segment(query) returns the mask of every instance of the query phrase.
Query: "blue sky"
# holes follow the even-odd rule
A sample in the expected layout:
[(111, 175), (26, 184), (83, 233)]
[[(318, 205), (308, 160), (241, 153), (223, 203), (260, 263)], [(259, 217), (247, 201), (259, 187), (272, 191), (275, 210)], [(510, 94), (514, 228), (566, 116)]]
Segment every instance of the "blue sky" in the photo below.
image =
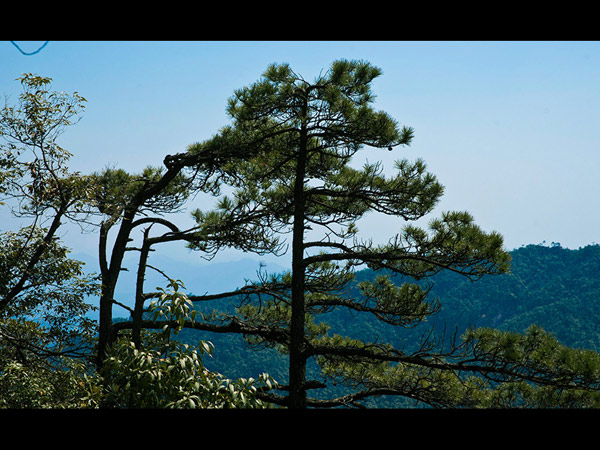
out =
[[(445, 187), (445, 195), (430, 219), (444, 210), (468, 210), (483, 229), (502, 233), (508, 251), (530, 243), (557, 242), (571, 249), (600, 241), (600, 181), (597, 176), (600, 165), (600, 42), (543, 41), (416, 41), (140, 41), (50, 41), (37, 55), (25, 56), (9, 41), (0, 41), (0, 92), (15, 100), (21, 90), (16, 78), (26, 71), (53, 78), (54, 90), (76, 91), (88, 100), (82, 120), (63, 134), (60, 144), (73, 153), (72, 168), (86, 173), (111, 165), (137, 172), (147, 165), (160, 165), (165, 155), (183, 151), (191, 143), (207, 139), (229, 122), (224, 109), (234, 90), (257, 81), (270, 62), (289, 63), (296, 72), (311, 80), (327, 68), (334, 59), (364, 59), (381, 68), (384, 74), (374, 82), (375, 106), (416, 131), (412, 146), (389, 152), (365, 151), (365, 159), (380, 160), (391, 169), (394, 158), (422, 158)], [(370, 216), (359, 226), (364, 235), (384, 242), (403, 225), (398, 219)], [(71, 232), (64, 238), (80, 251), (95, 251), (97, 239)], [(33, 52), (45, 41), (16, 41), (24, 52)]]

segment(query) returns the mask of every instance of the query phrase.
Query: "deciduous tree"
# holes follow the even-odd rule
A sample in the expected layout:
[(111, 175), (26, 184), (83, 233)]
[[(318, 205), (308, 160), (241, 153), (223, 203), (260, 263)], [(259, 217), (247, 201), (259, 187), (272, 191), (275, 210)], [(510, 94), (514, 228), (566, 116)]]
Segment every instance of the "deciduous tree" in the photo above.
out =
[(89, 322), (83, 318), (91, 308), (82, 299), (96, 290), (94, 280), (84, 275), (81, 262), (71, 260), (68, 256), (69, 250), (59, 241), (58, 230), (66, 220), (78, 220), (95, 188), (88, 177), (69, 170), (68, 164), (71, 154), (57, 144), (57, 139), (83, 109), (85, 99), (77, 94), (49, 92), (50, 79), (26, 73), (20, 79), (23, 91), (16, 106), (10, 106), (7, 102), (0, 112), (0, 135), (2, 142), (0, 149), (0, 190), (6, 207), (11, 207), (14, 215), (29, 223), (15, 231), (3, 230), (0, 245), (0, 316), (4, 318), (15, 317), (40, 319), (56, 336), (78, 326), (89, 328)]
[[(94, 189), (89, 177), (70, 170), (68, 164), (71, 154), (58, 145), (57, 139), (84, 108), (85, 99), (77, 94), (58, 93), (48, 90), (51, 79), (27, 73), (19, 79), (23, 91), (13, 107), (6, 101), (0, 112), (0, 193), (6, 218), (8, 207), (20, 221), (7, 220), (6, 228), (0, 231), (0, 369), (3, 375), (0, 389), (7, 389), (13, 393), (4, 398), (4, 406), (19, 405), (45, 407), (54, 402), (66, 404), (76, 402), (62, 386), (77, 386), (64, 369), (80, 363), (91, 354), (96, 325), (87, 315), (93, 308), (84, 299), (96, 292), (97, 281), (83, 271), (83, 263), (69, 258), (69, 250), (59, 239), (59, 230), (64, 222), (81, 220)], [(15, 373), (32, 381), (23, 391), (16, 390), (11, 378)], [(37, 397), (26, 394), (25, 389), (38, 393)]]

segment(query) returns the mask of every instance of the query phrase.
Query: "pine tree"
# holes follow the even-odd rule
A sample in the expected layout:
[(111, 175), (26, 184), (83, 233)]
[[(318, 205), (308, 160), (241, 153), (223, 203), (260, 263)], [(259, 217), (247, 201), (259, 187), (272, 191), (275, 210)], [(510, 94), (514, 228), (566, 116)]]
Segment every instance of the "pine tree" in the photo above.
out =
[[(509, 266), (509, 254), (502, 249), (502, 237), (497, 233), (484, 233), (466, 212), (449, 212), (432, 221), (428, 231), (408, 223), (431, 213), (444, 189), (420, 159), (413, 162), (403, 159), (396, 161), (395, 176), (386, 177), (380, 163), (366, 164), (361, 168), (351, 167), (352, 158), (360, 151), (396, 151), (412, 141), (413, 129), (399, 126), (387, 113), (373, 109), (372, 81), (382, 73), (368, 62), (339, 60), (333, 63), (327, 73), (310, 83), (298, 75), (287, 65), (271, 65), (257, 83), (236, 92), (227, 105), (232, 123), (211, 140), (195, 145), (196, 153), (237, 155), (222, 166), (225, 181), (237, 188), (232, 197), (223, 199), (218, 213), (221, 218), (252, 217), (246, 224), (278, 235), (291, 234), (291, 273), (262, 280), (244, 293), (244, 305), (229, 326), (238, 323), (237, 331), (253, 338), (253, 342), (277, 346), (289, 353), (289, 398), (272, 396), (271, 400), (295, 409), (313, 405), (337, 405), (347, 400), (307, 401), (307, 389), (322, 384), (305, 379), (308, 358), (316, 358), (325, 374), (351, 379), (350, 372), (344, 369), (347, 362), (365, 361), (360, 367), (372, 367), (374, 377), (383, 364), (404, 359), (400, 352), (387, 346), (327, 335), (326, 327), (314, 321), (318, 314), (341, 308), (372, 314), (380, 320), (398, 326), (412, 326), (438, 309), (436, 301), (428, 302), (426, 286), (409, 282), (397, 288), (384, 274), (374, 282), (361, 283), (361, 298), (346, 295), (344, 291), (353, 280), (356, 267), (366, 266), (408, 276), (418, 280), (446, 269), (476, 279), (484, 275), (505, 272)], [(383, 245), (359, 238), (357, 221), (371, 211), (397, 217), (405, 222), (400, 232)], [(227, 220), (215, 221), (211, 227), (227, 229)], [(200, 225), (207, 214), (196, 212)]]

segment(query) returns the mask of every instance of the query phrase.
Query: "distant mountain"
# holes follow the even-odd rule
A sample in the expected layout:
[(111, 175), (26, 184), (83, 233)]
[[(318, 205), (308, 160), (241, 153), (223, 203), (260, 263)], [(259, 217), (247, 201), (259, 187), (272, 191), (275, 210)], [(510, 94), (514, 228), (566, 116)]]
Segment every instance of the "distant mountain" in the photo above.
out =
[[(563, 248), (558, 244), (548, 245), (528, 245), (512, 251), (511, 273), (507, 274), (488, 276), (473, 282), (460, 275), (445, 270), (429, 280), (434, 283), (429, 297), (437, 297), (441, 303), (441, 311), (428, 320), (428, 327), (432, 325), (439, 331), (445, 327), (448, 332), (456, 329), (459, 333), (470, 327), (488, 327), (519, 332), (523, 332), (532, 324), (537, 324), (552, 334), (562, 343), (569, 346), (600, 351), (600, 245), (591, 245), (575, 250)], [(423, 330), (423, 326), (393, 334), (405, 341), (416, 338)], [(370, 269), (357, 273), (357, 281), (373, 278), (376, 274)], [(382, 333), (383, 338), (392, 336), (374, 324), (373, 332)], [(400, 285), (405, 280), (398, 276), (393, 279)]]
[[(284, 271), (284, 267), (271, 262), (265, 263), (257, 259), (247, 258), (226, 262), (209, 262), (196, 257), (191, 257), (185, 261), (158, 254), (151, 254), (149, 264), (165, 272), (169, 277), (181, 280), (185, 287), (185, 293), (189, 295), (193, 294), (197, 295), (228, 292), (244, 285), (246, 279), (257, 280), (257, 271), (263, 266), (270, 273), (278, 273)], [(126, 256), (123, 266), (128, 271), (123, 271), (120, 275), (115, 294), (116, 300), (132, 308), (134, 301), (137, 264), (136, 255), (132, 254)], [(145, 291), (153, 291), (157, 287), (166, 287), (167, 281), (164, 276), (149, 267), (146, 272)], [(71, 258), (85, 262), (87, 271), (99, 273), (98, 264), (96, 258), (86, 254), (76, 253), (71, 255)], [(117, 308), (114, 312), (115, 317), (128, 317), (128, 312)], [(90, 298), (89, 303), (97, 303), (97, 299)]]
[(574, 250), (563, 248), (557, 243), (550, 246), (531, 245), (511, 251), (512, 261), (510, 274), (484, 278), (474, 283), (459, 279), (451, 274), (440, 274), (433, 289), (442, 302), (442, 311), (438, 319), (465, 328), (469, 326), (485, 326), (521, 332), (534, 323), (551, 333), (564, 344), (573, 347), (584, 348), (600, 351), (600, 253), (600, 245), (592, 245)]
[[(593, 245), (575, 250), (566, 249), (556, 244), (551, 246), (529, 245), (512, 251), (512, 273), (485, 277), (478, 281), (472, 282), (454, 273), (443, 272), (433, 277), (432, 296), (438, 297), (442, 305), (441, 311), (427, 322), (426, 327), (434, 326), (435, 330), (453, 333), (455, 329), (459, 334), (470, 326), (490, 327), (521, 332), (532, 324), (537, 324), (552, 334), (565, 345), (600, 351), (600, 250), (600, 246)], [(214, 357), (206, 360), (207, 367), (232, 378), (254, 376), (266, 371), (282, 382), (287, 379), (286, 358), (272, 350), (257, 352), (247, 350), (242, 338), (237, 336), (203, 334), (186, 329), (181, 335), (182, 339), (192, 344), (200, 339), (209, 340), (215, 345)], [(332, 325), (331, 332), (364, 339), (379, 337), (380, 341), (410, 348), (411, 343), (417, 342), (427, 328), (404, 329), (382, 324), (368, 315), (337, 313), (329, 313), (323, 320)], [(373, 270), (364, 270), (357, 273), (357, 281), (371, 279), (377, 275)], [(404, 281), (401, 277), (394, 277), (398, 284)]]

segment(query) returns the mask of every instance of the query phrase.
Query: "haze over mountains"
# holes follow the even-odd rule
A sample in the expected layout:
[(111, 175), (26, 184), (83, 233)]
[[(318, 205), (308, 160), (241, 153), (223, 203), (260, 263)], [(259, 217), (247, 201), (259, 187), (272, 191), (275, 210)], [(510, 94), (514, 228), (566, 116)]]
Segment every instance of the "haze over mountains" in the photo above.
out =
[[(246, 279), (257, 280), (257, 272), (262, 267), (270, 273), (278, 273), (285, 270), (284, 266), (262, 260), (259, 256), (252, 256), (242, 257), (238, 260), (224, 262), (204, 260), (195, 255), (191, 255), (186, 259), (178, 259), (156, 253), (151, 255), (149, 263), (167, 273), (170, 277), (183, 281), (186, 294), (201, 295), (207, 293), (215, 293), (228, 292), (244, 285)], [(129, 270), (121, 272), (116, 292), (116, 300), (132, 308), (135, 291), (135, 281), (137, 266), (137, 254), (128, 254), (125, 259), (123, 266)], [(165, 277), (156, 271), (149, 268), (146, 275), (145, 289), (152, 292), (157, 287), (166, 287), (167, 283)], [(86, 271), (99, 273), (97, 257), (82, 253), (72, 253), (72, 258), (86, 263)], [(128, 312), (123, 309), (115, 308), (115, 317), (129, 317)], [(94, 304), (94, 299), (90, 299), (90, 303)]]

